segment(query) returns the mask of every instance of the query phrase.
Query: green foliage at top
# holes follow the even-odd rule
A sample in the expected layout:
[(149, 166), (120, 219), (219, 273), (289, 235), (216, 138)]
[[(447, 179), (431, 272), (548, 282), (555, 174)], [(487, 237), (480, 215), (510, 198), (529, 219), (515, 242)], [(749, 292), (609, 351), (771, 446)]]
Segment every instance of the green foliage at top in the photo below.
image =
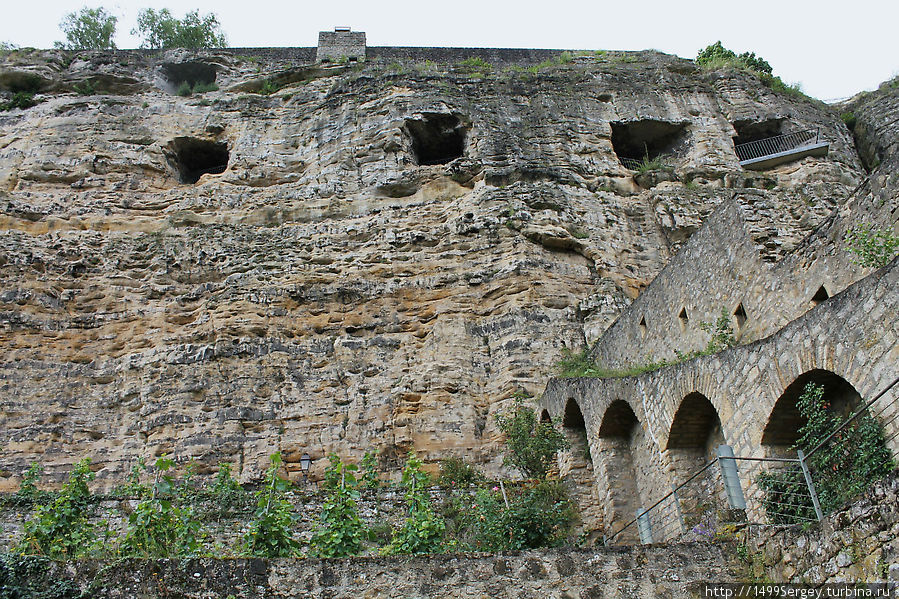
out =
[(330, 454), (330, 464), (326, 471), (323, 486), (327, 493), (319, 519), (319, 524), (312, 537), (310, 554), (315, 557), (346, 557), (359, 554), (363, 548), (363, 540), (367, 530), (358, 513), (357, 502), (361, 496), (357, 489), (358, 483), (355, 473), (358, 467), (351, 464), (344, 464), (336, 454)]
[(84, 7), (78, 12), (68, 13), (60, 23), (60, 28), (66, 36), (66, 42), (55, 42), (54, 47), (71, 50), (96, 50), (115, 49), (116, 45), (113, 39), (116, 29), (117, 18), (101, 7), (94, 9)]
[(477, 551), (494, 551), (517, 550), (557, 545), (566, 539), (575, 518), (575, 508), (559, 481), (544, 481), (529, 482), (523, 486), (509, 489), (504, 497), (499, 487), (479, 489), (471, 500), (463, 496), (455, 496), (457, 513), (456, 534), (460, 548)]
[(188, 484), (186, 480), (180, 486), (169, 472), (175, 464), (172, 460), (163, 456), (155, 462), (156, 476), (152, 490), (139, 492), (143, 498), (128, 516), (128, 526), (120, 547), (121, 554), (125, 556), (146, 558), (175, 556), (184, 557), (196, 554), (199, 549), (200, 526), (192, 506), (183, 502)]
[[(863, 492), (874, 482), (890, 473), (895, 466), (879, 423), (866, 411), (832, 438), (827, 439), (845, 420), (844, 416), (835, 411), (825, 397), (824, 387), (813, 383), (808, 383), (797, 401), (797, 408), (805, 423), (799, 430), (799, 438), (793, 449), (809, 452), (822, 443), (821, 448), (806, 457), (822, 512), (827, 514)], [(765, 492), (764, 505), (772, 523), (785, 524), (813, 520), (815, 514), (803, 474), (797, 467), (789, 470), (763, 473), (759, 478), (759, 485)]]
[(731, 66), (748, 69), (759, 73), (772, 74), (772, 67), (767, 61), (760, 57), (757, 57), (754, 52), (746, 52), (739, 55), (723, 46), (720, 40), (700, 51), (694, 61), (700, 66), (712, 69), (727, 66)]
[(492, 69), (492, 65), (481, 57), (476, 56), (467, 58), (461, 61), (457, 66), (473, 75), (483, 77), (487, 76)]
[(156, 10), (148, 8), (141, 11), (138, 16), (137, 27), (131, 33), (142, 37), (141, 47), (153, 49), (178, 48), (216, 48), (228, 46), (216, 14), (212, 13), (200, 17), (198, 10), (186, 13), (185, 17), (179, 20), (167, 9)]
[(91, 499), (88, 482), (95, 477), (90, 468), (90, 459), (87, 458), (78, 462), (64, 485), (52, 503), (38, 506), (32, 518), (25, 523), (23, 537), (18, 547), (19, 552), (42, 555), (55, 559), (73, 558), (89, 554), (94, 548), (97, 538), (95, 525), (88, 520), (92, 512)]
[(505, 436), (505, 444), (508, 450), (504, 458), (504, 463), (518, 469), (526, 477), (536, 479), (544, 479), (555, 459), (556, 453), (560, 450), (569, 448), (569, 444), (565, 436), (550, 423), (539, 421), (534, 411), (524, 405), (522, 399), (518, 397), (512, 410), (508, 412), (496, 415), (497, 424)]
[(899, 252), (899, 237), (888, 229), (879, 229), (868, 223), (864, 223), (855, 227), (849, 228), (844, 237), (844, 242), (848, 251), (854, 254), (853, 262), (863, 267), (870, 267), (879, 268), (887, 265)]
[(281, 453), (275, 453), (270, 458), (270, 465), (266, 473), (264, 484), (256, 493), (257, 506), (252, 521), (244, 539), (244, 549), (247, 554), (258, 557), (287, 557), (295, 555), (299, 549), (299, 544), (292, 536), (293, 527), (296, 520), (292, 504), (283, 496), (290, 486), (289, 482), (281, 477), (278, 473), (282, 465)]
[(403, 470), (402, 484), (405, 489), (404, 497), (409, 507), (409, 514), (402, 528), (395, 531), (390, 544), (381, 551), (386, 554), (405, 554), (434, 553), (440, 549), (446, 526), (442, 517), (434, 511), (428, 489), (431, 482), (429, 475), (422, 470), (422, 463), (417, 457), (414, 452), (410, 452)]

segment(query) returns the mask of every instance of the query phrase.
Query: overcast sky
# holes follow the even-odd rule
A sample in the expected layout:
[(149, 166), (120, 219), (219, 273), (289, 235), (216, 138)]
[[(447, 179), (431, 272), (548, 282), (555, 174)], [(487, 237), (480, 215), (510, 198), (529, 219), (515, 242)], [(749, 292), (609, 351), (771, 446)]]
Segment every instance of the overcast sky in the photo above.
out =
[(64, 37), (57, 26), (64, 15), (85, 6), (103, 6), (119, 18), (116, 41), (119, 48), (137, 48), (140, 40), (130, 34), (140, 8), (169, 8), (178, 17), (193, 9), (217, 14), (231, 46), (315, 46), (318, 32), (341, 24), (366, 32), (369, 46), (442, 46), (636, 50), (652, 48), (693, 59), (699, 49), (719, 39), (735, 52), (754, 51), (772, 64), (775, 73), (789, 83), (800, 82), (805, 92), (826, 101), (847, 97), (899, 75), (899, 0), (814, 1), (796, 0), (635, 1), (545, 2), (492, 2), (488, 0), (408, 1), (375, 0), (342, 2), (338, 0), (281, 2), (261, 0), (199, 0), (75, 2), (60, 0), (0, 0), (4, 4), (0, 21), (0, 40), (21, 46), (48, 47)]

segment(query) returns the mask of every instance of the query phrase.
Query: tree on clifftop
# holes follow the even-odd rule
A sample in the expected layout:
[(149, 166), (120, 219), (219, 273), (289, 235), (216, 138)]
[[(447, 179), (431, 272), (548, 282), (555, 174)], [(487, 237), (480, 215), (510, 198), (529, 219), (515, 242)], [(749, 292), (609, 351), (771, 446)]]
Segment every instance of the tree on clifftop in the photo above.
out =
[(73, 50), (104, 49), (116, 49), (114, 38), (116, 28), (117, 18), (101, 7), (94, 9), (84, 7), (80, 11), (67, 14), (60, 23), (60, 28), (66, 36), (66, 42), (54, 42), (57, 48)]
[(141, 11), (138, 16), (138, 27), (131, 32), (142, 37), (141, 47), (153, 49), (178, 48), (188, 48), (192, 49), (225, 47), (227, 42), (217, 17), (214, 12), (200, 17), (198, 9), (187, 13), (183, 19), (176, 19), (167, 8), (157, 11), (149, 8)]

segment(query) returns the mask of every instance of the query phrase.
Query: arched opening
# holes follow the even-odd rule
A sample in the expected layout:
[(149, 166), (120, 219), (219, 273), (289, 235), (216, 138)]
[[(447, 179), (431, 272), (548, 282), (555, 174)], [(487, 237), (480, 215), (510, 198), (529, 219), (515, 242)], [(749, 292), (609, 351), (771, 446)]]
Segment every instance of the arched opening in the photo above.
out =
[(850, 383), (835, 373), (821, 369), (817, 369), (805, 373), (796, 378), (784, 391), (775, 403), (763, 432), (761, 443), (767, 455), (776, 457), (795, 456), (794, 447), (799, 440), (801, 428), (806, 424), (807, 420), (800, 412), (798, 402), (810, 382), (823, 388), (822, 398), (836, 414), (847, 417), (862, 405), (860, 395)]
[(820, 368), (799, 375), (784, 391), (775, 403), (762, 435), (762, 445), (769, 458), (796, 458), (800, 448), (805, 454), (804, 464), (774, 461), (763, 476), (763, 506), (769, 519), (780, 524), (813, 519), (812, 501), (805, 483), (804, 467), (811, 477), (820, 507), (825, 514), (866, 491), (872, 483), (891, 472), (894, 462), (880, 423), (864, 406), (865, 402), (853, 385), (835, 373)]
[(552, 422), (551, 417), (549, 413), (546, 409), (541, 410), (540, 418), (540, 422), (545, 423), (550, 423)]
[(580, 510), (580, 521), (581, 533), (599, 528), (600, 521), (599, 506), (594, 489), (593, 466), (585, 419), (579, 405), (574, 398), (569, 398), (564, 409), (562, 419), (562, 430), (570, 445), (569, 450), (559, 454), (560, 475), (565, 481), (569, 491), (576, 500)]
[[(603, 510), (603, 525), (608, 534), (614, 534), (632, 519), (640, 504), (636, 472), (634, 465), (633, 446), (635, 439), (642, 431), (636, 416), (628, 403), (622, 400), (616, 400), (610, 404), (603, 416), (598, 434), (598, 459), (602, 471), (597, 480), (598, 492)], [(636, 542), (636, 531), (631, 527), (615, 540), (617, 542)], [(625, 539), (623, 535), (632, 535)]]
[[(673, 418), (666, 447), (673, 475), (672, 485), (680, 485), (717, 457), (717, 447), (725, 442), (721, 424), (717, 411), (706, 396), (698, 392), (693, 392), (684, 397)], [(677, 492), (688, 527), (703, 524), (714, 526), (714, 522), (704, 522), (714, 519), (718, 499), (723, 489), (718, 470), (712, 466)]]

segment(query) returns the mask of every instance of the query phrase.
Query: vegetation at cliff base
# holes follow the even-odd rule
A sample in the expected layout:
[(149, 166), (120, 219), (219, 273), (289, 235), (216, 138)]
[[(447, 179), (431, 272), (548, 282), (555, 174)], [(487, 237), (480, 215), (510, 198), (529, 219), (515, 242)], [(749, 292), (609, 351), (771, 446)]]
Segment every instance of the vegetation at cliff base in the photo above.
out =
[(539, 421), (533, 409), (527, 408), (519, 397), (510, 412), (497, 414), (496, 419), (499, 428), (505, 435), (505, 441), (508, 451), (504, 457), (504, 463), (517, 469), (528, 478), (544, 479), (555, 460), (557, 452), (569, 448), (569, 443), (563, 434), (555, 428), (551, 422)]

